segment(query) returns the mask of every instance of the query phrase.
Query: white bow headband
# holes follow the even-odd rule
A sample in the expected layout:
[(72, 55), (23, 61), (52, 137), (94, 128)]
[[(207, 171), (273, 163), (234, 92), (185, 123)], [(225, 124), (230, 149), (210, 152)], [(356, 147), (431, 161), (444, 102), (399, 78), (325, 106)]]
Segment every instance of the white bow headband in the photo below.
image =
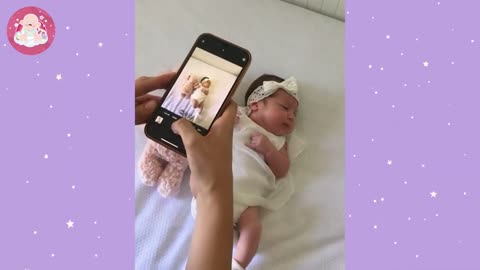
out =
[(291, 95), (299, 102), (298, 92), (298, 88), (296, 79), (292, 76), (280, 83), (275, 81), (264, 81), (262, 85), (256, 88), (248, 98), (247, 102), (247, 106), (255, 102), (257, 102), (275, 93), (278, 89), (282, 89)]

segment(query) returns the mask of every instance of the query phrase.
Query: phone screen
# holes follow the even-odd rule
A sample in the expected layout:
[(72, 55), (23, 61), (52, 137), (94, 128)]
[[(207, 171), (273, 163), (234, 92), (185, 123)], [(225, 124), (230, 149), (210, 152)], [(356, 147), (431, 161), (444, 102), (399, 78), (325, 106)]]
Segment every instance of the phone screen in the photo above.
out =
[(145, 133), (149, 138), (185, 155), (185, 150), (180, 137), (172, 132), (171, 126), (177, 119), (184, 118), (189, 120), (200, 134), (206, 135), (222, 109), (227, 103), (250, 63), (251, 57), (248, 51), (234, 44), (210, 34), (202, 34), (197, 40), (184, 61), (175, 80), (163, 97), (161, 103), (145, 127)]
[(190, 121), (204, 129), (208, 130), (212, 124), (225, 99), (226, 99), (230, 91), (243, 67), (228, 61), (201, 48), (196, 47), (168, 94), (161, 106), (165, 110)]

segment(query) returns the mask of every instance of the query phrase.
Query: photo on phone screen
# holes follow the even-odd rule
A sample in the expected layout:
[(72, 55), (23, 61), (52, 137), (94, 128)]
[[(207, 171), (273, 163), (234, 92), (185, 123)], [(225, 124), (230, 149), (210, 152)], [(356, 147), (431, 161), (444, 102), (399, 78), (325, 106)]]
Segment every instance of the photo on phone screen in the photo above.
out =
[(202, 127), (208, 130), (214, 119), (228, 95), (238, 76), (242, 68), (235, 64), (197, 47), (190, 58), (161, 106), (161, 107)]
[(181, 118), (189, 120), (200, 134), (206, 135), (215, 120), (234, 92), (250, 63), (251, 56), (248, 51), (236, 45), (210, 34), (202, 34), (197, 40), (184, 61), (174, 81), (162, 99), (161, 104), (156, 110), (145, 128), (145, 132), (148, 137), (184, 155), (186, 154), (181, 138), (171, 130), (172, 123)]

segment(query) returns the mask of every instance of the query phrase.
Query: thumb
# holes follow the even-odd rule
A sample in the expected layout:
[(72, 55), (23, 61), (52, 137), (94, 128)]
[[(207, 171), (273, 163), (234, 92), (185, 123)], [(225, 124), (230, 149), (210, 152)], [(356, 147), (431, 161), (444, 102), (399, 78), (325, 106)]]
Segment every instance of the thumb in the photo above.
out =
[(198, 140), (201, 135), (196, 131), (191, 123), (187, 120), (183, 118), (174, 122), (171, 127), (173, 132), (178, 135), (182, 138), (183, 143), (187, 149), (191, 147), (194, 143), (194, 142)]
[(150, 117), (154, 111), (158, 103), (154, 100), (150, 100), (136, 107), (135, 110), (135, 120), (136, 124), (145, 123)]

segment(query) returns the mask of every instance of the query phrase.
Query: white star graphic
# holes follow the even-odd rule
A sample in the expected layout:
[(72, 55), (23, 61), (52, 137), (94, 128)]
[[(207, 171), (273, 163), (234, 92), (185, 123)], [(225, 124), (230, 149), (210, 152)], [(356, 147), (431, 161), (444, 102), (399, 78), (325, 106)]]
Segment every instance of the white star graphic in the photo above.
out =
[(66, 26), (66, 30), (69, 30), (71, 28), (68, 26)]
[(62, 75), (61, 74), (57, 74), (56, 77), (57, 80), (61, 80), (62, 79)]
[(431, 198), (436, 198), (437, 194), (435, 191), (431, 191), (433, 192), (430, 192)]
[(426, 62), (423, 62), (424, 67), (428, 67), (429, 66), (429, 62), (425, 61)]
[(74, 222), (72, 220), (68, 220), (68, 222), (66, 222), (67, 228), (73, 228), (74, 226)]
[(100, 48), (103, 47), (103, 43), (101, 42), (99, 42), (98, 45)]
[(392, 165), (392, 160), (388, 160), (387, 163), (388, 165)]

